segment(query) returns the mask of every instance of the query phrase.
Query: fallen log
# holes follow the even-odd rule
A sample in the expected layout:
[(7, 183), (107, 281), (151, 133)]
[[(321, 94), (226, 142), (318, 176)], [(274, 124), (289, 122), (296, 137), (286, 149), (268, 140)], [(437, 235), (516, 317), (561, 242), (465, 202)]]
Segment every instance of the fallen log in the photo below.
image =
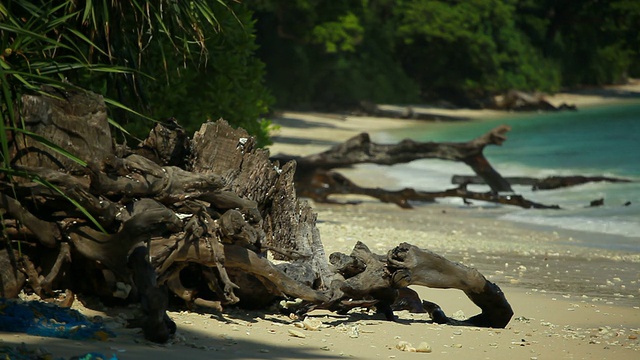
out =
[[(329, 196), (339, 194), (367, 195), (383, 202), (393, 203), (403, 208), (412, 208), (411, 201), (430, 202), (443, 197), (459, 197), (466, 203), (470, 200), (477, 200), (525, 208), (548, 209), (560, 209), (558, 205), (537, 203), (513, 192), (511, 185), (531, 185), (536, 190), (549, 189), (580, 184), (593, 181), (627, 182), (630, 180), (604, 177), (549, 177), (545, 179), (538, 179), (523, 177), (511, 177), (505, 178), (493, 168), (482, 152), (487, 145), (501, 145), (506, 139), (505, 134), (511, 129), (507, 125), (502, 125), (471, 141), (454, 143), (418, 142), (406, 139), (396, 144), (378, 144), (371, 141), (368, 134), (362, 133), (321, 153), (304, 156), (277, 154), (270, 158), (275, 161), (296, 161), (298, 165), (295, 180), (299, 196), (309, 198), (317, 202), (340, 203)], [(392, 191), (380, 188), (370, 188), (360, 187), (334, 169), (365, 163), (388, 165), (410, 162), (419, 159), (438, 159), (462, 162), (470, 166), (476, 176), (454, 176), (452, 182), (461, 186), (457, 188), (438, 192), (426, 192), (408, 188)], [(487, 192), (472, 192), (465, 187), (469, 184), (481, 184), (488, 185), (491, 191)]]
[(422, 109), (418, 110), (408, 106), (397, 106), (376, 104), (368, 101), (361, 101), (358, 108), (355, 111), (351, 112), (351, 115), (361, 116), (378, 117), (419, 120), (432, 121), (466, 121), (468, 118), (443, 114), (438, 112), (432, 112)]
[[(501, 145), (506, 139), (505, 134), (510, 130), (510, 126), (502, 125), (475, 139), (462, 143), (450, 143), (418, 142), (408, 139), (403, 140), (397, 144), (378, 144), (371, 141), (368, 133), (363, 133), (354, 137), (323, 152), (302, 157), (280, 154), (272, 156), (272, 160), (285, 161), (296, 160), (299, 174), (296, 180), (302, 180), (310, 178), (316, 170), (325, 170), (365, 163), (388, 165), (410, 162), (419, 159), (438, 159), (463, 162), (468, 165), (480, 176), (484, 179), (494, 192), (511, 192), (512, 190), (509, 184), (490, 164), (483, 154), (484, 148), (489, 145)], [(305, 186), (305, 181), (300, 185)]]
[[(469, 200), (475, 200), (500, 204), (518, 206), (524, 208), (549, 209), (560, 209), (559, 205), (547, 205), (527, 200), (523, 196), (515, 194), (500, 194), (492, 192), (474, 192), (467, 189), (465, 184), (460, 185), (459, 187), (438, 192), (431, 192), (419, 191), (409, 188), (393, 191), (377, 188), (367, 188), (359, 186), (337, 172), (317, 170), (313, 179), (312, 186), (300, 186), (299, 196), (310, 198), (317, 202), (328, 203), (340, 203), (328, 197), (335, 194), (343, 194), (364, 195), (376, 198), (385, 203), (393, 203), (402, 208), (409, 209), (413, 207), (410, 201), (427, 202), (433, 202), (439, 198), (454, 197), (463, 199), (467, 204)], [(357, 203), (351, 200), (351, 204)]]
[[(394, 203), (403, 208), (412, 208), (410, 201), (418, 201), (431, 202), (440, 197), (459, 197), (465, 199), (473, 199), (530, 208), (558, 208), (558, 206), (535, 203), (513, 193), (510, 183), (495, 170), (483, 154), (484, 148), (489, 145), (501, 145), (506, 139), (505, 135), (511, 128), (504, 125), (495, 128), (487, 133), (471, 141), (459, 143), (418, 142), (406, 139), (397, 144), (378, 144), (371, 141), (368, 134), (363, 133), (354, 137), (323, 152), (306, 156), (298, 156), (279, 154), (272, 156), (272, 160), (281, 162), (294, 161), (298, 164), (295, 179), (299, 196), (310, 198), (317, 202), (335, 202), (329, 196), (335, 194), (357, 194), (370, 196), (385, 202)], [(423, 192), (408, 188), (397, 191), (391, 191), (379, 188), (362, 188), (332, 169), (366, 163), (389, 165), (429, 158), (463, 162), (471, 167), (485, 184), (489, 185), (491, 192), (485, 193), (474, 193), (462, 187), (441, 192)]]

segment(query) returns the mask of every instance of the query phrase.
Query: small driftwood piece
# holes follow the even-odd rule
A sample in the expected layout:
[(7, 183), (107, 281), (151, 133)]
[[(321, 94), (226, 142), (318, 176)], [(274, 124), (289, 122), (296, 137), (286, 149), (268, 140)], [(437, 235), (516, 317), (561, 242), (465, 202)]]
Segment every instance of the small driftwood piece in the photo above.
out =
[[(329, 309), (343, 312), (355, 306), (365, 307), (374, 306), (390, 320), (394, 320), (393, 309), (409, 309), (415, 312), (428, 312), (435, 322), (462, 325), (503, 328), (508, 324), (513, 314), (511, 307), (501, 289), (495, 284), (487, 280), (478, 270), (449, 260), (432, 252), (404, 242), (391, 250), (384, 256), (373, 254), (363, 243), (358, 242), (349, 256), (339, 253), (332, 254), (330, 258), (337, 271), (346, 279), (338, 282), (342, 297), (334, 300)], [(415, 292), (407, 287), (411, 285), (425, 286), (430, 288), (455, 289), (461, 290), (481, 309), (481, 313), (463, 321), (459, 321), (448, 318), (437, 304), (426, 301), (420, 302)]]
[[(442, 256), (407, 243), (402, 243), (388, 253), (387, 261), (390, 268), (394, 270), (393, 278), (406, 286), (411, 285), (418, 285), (436, 288), (454, 288), (464, 291), (471, 301), (480, 308), (482, 312), (464, 321), (463, 323), (477, 326), (502, 328), (506, 326), (513, 315), (513, 311), (500, 288), (495, 284), (489, 281), (477, 270), (448, 260)], [(424, 309), (431, 313), (439, 309), (427, 302)]]

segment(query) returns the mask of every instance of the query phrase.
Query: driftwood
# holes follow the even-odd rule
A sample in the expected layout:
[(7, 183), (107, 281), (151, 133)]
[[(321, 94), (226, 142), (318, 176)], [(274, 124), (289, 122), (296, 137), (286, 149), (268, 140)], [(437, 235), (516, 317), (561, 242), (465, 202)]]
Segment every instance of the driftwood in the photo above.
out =
[[(407, 243), (403, 243), (390, 250), (386, 256), (377, 255), (371, 252), (365, 244), (358, 242), (350, 255), (335, 252), (329, 257), (337, 272), (346, 279), (338, 282), (340, 298), (334, 300), (327, 308), (334, 310), (346, 310), (355, 306), (374, 306), (390, 320), (393, 320), (393, 309), (408, 309), (415, 312), (428, 312), (434, 322), (500, 328), (505, 327), (514, 313), (503, 293), (497, 285), (489, 281), (477, 270), (449, 260), (428, 250), (422, 249)], [(426, 301), (420, 302), (415, 292), (407, 287), (411, 285), (416, 285), (434, 288), (452, 288), (464, 291), (471, 301), (481, 309), (481, 313), (463, 321), (458, 321), (448, 318), (437, 304)], [(413, 300), (414, 306), (405, 306)]]
[(467, 204), (470, 200), (474, 200), (517, 206), (524, 208), (551, 209), (560, 209), (558, 205), (547, 205), (527, 200), (523, 196), (515, 194), (500, 194), (493, 192), (476, 192), (468, 190), (465, 183), (458, 187), (438, 192), (430, 192), (420, 191), (410, 188), (393, 191), (377, 188), (365, 188), (357, 185), (336, 171), (315, 171), (311, 186), (300, 184), (301, 190), (298, 195), (308, 197), (318, 202), (337, 203), (328, 197), (333, 194), (343, 194), (366, 195), (376, 198), (385, 203), (393, 203), (403, 208), (412, 209), (411, 201), (432, 202), (439, 198), (451, 197), (462, 198)]
[[(592, 182), (628, 183), (633, 181), (628, 179), (599, 176), (552, 176), (544, 178), (520, 177), (506, 177), (505, 179), (512, 185), (524, 185), (531, 186), (533, 190), (549, 190), (580, 185)], [(482, 185), (486, 184), (482, 178), (478, 176), (454, 175), (451, 180), (452, 184), (478, 184)]]
[[(403, 208), (412, 208), (410, 201), (431, 202), (438, 198), (447, 197), (458, 197), (466, 200), (477, 200), (529, 208), (559, 209), (558, 205), (549, 205), (541, 204), (525, 199), (521, 195), (514, 194), (510, 183), (495, 170), (483, 154), (484, 148), (489, 145), (501, 145), (506, 139), (506, 133), (510, 130), (510, 126), (502, 125), (477, 138), (467, 142), (456, 143), (418, 142), (406, 139), (396, 144), (378, 144), (371, 141), (368, 134), (363, 133), (354, 137), (323, 152), (302, 157), (278, 154), (271, 158), (277, 161), (288, 161), (295, 160), (298, 164), (295, 180), (299, 196), (310, 198), (318, 202), (333, 202), (328, 196), (335, 194), (355, 194), (371, 196), (385, 202), (394, 203)], [(419, 159), (438, 159), (462, 162), (470, 166), (481, 180), (490, 187), (491, 191), (484, 193), (469, 191), (464, 184), (457, 188), (439, 192), (424, 192), (409, 188), (396, 191), (391, 191), (379, 188), (365, 188), (357, 185), (333, 169), (364, 163), (387, 165), (410, 162)]]
[[(364, 244), (358, 244), (351, 255), (336, 255), (331, 259), (352, 259), (352, 265), (329, 264), (315, 223), (316, 216), (308, 204), (297, 199), (294, 184), (296, 161), (271, 162), (267, 151), (256, 147), (255, 141), (243, 129), (233, 129), (223, 120), (205, 123), (191, 140), (173, 120), (167, 126), (158, 124), (139, 147), (112, 146), (102, 102), (95, 95), (78, 93), (58, 94), (55, 98), (41, 96), (28, 98), (24, 114), (30, 131), (37, 132), (59, 146), (67, 146), (88, 163), (86, 167), (47, 155), (47, 151), (31, 140), (15, 135), (11, 144), (13, 167), (23, 175), (19, 182), (0, 175), (0, 201), (5, 241), (0, 246), (0, 290), (2, 296), (15, 297), (21, 291), (33, 292), (45, 299), (53, 299), (55, 290), (66, 290), (67, 297), (59, 302), (68, 306), (76, 293), (99, 296), (106, 304), (137, 302), (141, 304), (142, 316), (129, 324), (142, 328), (145, 338), (164, 343), (177, 328), (166, 312), (170, 300), (184, 307), (204, 306), (219, 311), (232, 304), (263, 308), (282, 298), (303, 299), (304, 309), (325, 308), (343, 311), (355, 306), (375, 306), (393, 320), (392, 304), (396, 303), (401, 290), (410, 284), (462, 289), (482, 310), (482, 314), (469, 320), (473, 325), (504, 327), (510, 317), (503, 294), (476, 271), (403, 243), (385, 257), (370, 253)], [(478, 153), (463, 146), (452, 146), (450, 154), (465, 153), (478, 159)], [(439, 312), (430, 311), (438, 321), (445, 319)], [(100, 131), (89, 130), (94, 121)], [(94, 144), (84, 153), (85, 144)]]
[(577, 110), (576, 106), (574, 105), (564, 103), (556, 107), (546, 100), (543, 94), (533, 93), (534, 94), (515, 90), (511, 90), (503, 95), (496, 98), (491, 108), (502, 110), (519, 111), (558, 111), (569, 110), (573, 111)]
[[(462, 290), (483, 312), (466, 320), (467, 323), (478, 326), (493, 327), (505, 327), (511, 319), (513, 312), (504, 295), (498, 286), (490, 282), (477, 270), (458, 263), (452, 262), (437, 254), (406, 243), (403, 243), (388, 253), (388, 265), (391, 269), (395, 269), (392, 278), (395, 282), (404, 286), (413, 285), (418, 285), (436, 288), (454, 288)], [(428, 312), (433, 312), (435, 309), (429, 307)]]
[(366, 101), (361, 101), (357, 110), (351, 112), (351, 115), (361, 116), (378, 117), (419, 120), (436, 121), (463, 121), (468, 120), (467, 118), (442, 114), (437, 112), (431, 112), (427, 109), (417, 110), (410, 106), (403, 106), (381, 105)]
[[(476, 106), (497, 110), (510, 111), (544, 111), (548, 112), (563, 111), (576, 111), (577, 107), (575, 105), (563, 103), (558, 106), (555, 106), (545, 99), (544, 94), (521, 92), (523, 91), (510, 90), (502, 95), (479, 101), (474, 101)], [(362, 101), (356, 110), (351, 112), (351, 115), (362, 116), (435, 121), (465, 121), (470, 119), (468, 118), (446, 114), (437, 111), (431, 111), (427, 108), (418, 109), (408, 106), (381, 105), (367, 101)], [(440, 108), (456, 108), (447, 102), (443, 102), (436, 107)]]

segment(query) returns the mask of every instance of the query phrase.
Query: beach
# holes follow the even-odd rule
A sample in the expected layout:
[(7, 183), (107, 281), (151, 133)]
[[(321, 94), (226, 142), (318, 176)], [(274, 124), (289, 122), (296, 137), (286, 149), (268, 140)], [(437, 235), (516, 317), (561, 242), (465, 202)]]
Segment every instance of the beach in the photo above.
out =
[[(89, 310), (76, 301), (74, 306), (89, 316), (101, 316), (118, 335), (105, 341), (78, 341), (38, 337), (15, 333), (0, 333), (0, 347), (28, 344), (29, 349), (43, 348), (55, 358), (73, 356), (93, 351), (123, 359), (221, 358), (226, 359), (405, 359), (457, 357), (467, 359), (638, 359), (640, 351), (640, 254), (621, 250), (578, 246), (584, 237), (600, 235), (549, 229), (499, 220), (490, 213), (500, 209), (455, 206), (444, 204), (416, 204), (415, 209), (404, 209), (366, 197), (342, 196), (336, 200), (360, 200), (358, 205), (311, 204), (317, 214), (317, 224), (327, 255), (337, 251), (349, 253), (357, 241), (364, 242), (374, 253), (383, 254), (400, 243), (407, 242), (475, 268), (502, 288), (514, 311), (513, 319), (504, 330), (433, 324), (428, 315), (398, 311), (396, 322), (386, 321), (382, 315), (359, 310), (343, 315), (322, 311), (310, 312), (309, 317), (322, 323), (315, 329), (305, 329), (302, 320), (278, 314), (275, 310), (250, 311), (228, 308), (223, 314), (184, 311), (168, 313), (178, 326), (177, 334), (168, 344), (158, 345), (145, 341), (138, 329), (123, 329), (122, 324), (130, 309)], [(335, 114), (283, 112), (273, 122), (279, 126), (270, 149), (272, 154), (308, 155), (322, 151), (363, 131), (369, 132), (374, 142), (382, 132), (415, 124), (419, 120), (364, 117)], [(448, 316), (459, 318), (474, 316), (480, 310), (459, 290), (439, 290), (415, 287), (422, 298), (439, 304)], [(384, 166), (361, 165), (338, 171), (360, 185), (368, 187), (394, 187), (394, 178), (386, 176)], [(593, 91), (585, 94), (560, 94), (549, 99), (555, 104), (565, 102), (583, 106), (593, 106), (625, 99)], [(437, 109), (443, 115), (470, 118), (500, 116), (496, 112)], [(640, 92), (637, 81), (635, 86), (605, 90)]]

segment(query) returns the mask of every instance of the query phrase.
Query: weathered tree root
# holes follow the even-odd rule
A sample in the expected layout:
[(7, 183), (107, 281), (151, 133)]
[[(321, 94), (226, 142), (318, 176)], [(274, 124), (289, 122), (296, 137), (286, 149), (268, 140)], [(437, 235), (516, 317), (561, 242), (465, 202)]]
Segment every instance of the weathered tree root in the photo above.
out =
[(136, 247), (128, 258), (128, 263), (133, 275), (133, 282), (136, 288), (142, 307), (143, 314), (142, 318), (132, 321), (129, 325), (133, 327), (141, 327), (145, 338), (153, 342), (164, 343), (168, 341), (169, 337), (175, 333), (176, 329), (176, 324), (169, 317), (166, 312), (168, 306), (167, 287), (158, 285), (155, 271), (148, 261), (148, 253), (146, 247)]
[[(338, 273), (342, 274), (346, 279), (337, 283), (342, 297), (320, 307), (344, 313), (353, 307), (375, 306), (389, 320), (394, 320), (393, 310), (406, 309), (415, 312), (427, 312), (436, 323), (502, 328), (508, 324), (513, 314), (511, 307), (499, 287), (488, 280), (475, 269), (449, 260), (432, 252), (404, 243), (389, 251), (387, 258), (371, 253), (364, 244), (358, 242), (350, 256), (338, 253), (331, 254), (331, 259)], [(452, 288), (464, 291), (472, 302), (481, 308), (481, 313), (463, 321), (454, 320), (447, 317), (438, 305), (427, 301), (421, 302), (416, 292), (406, 287), (410, 285), (417, 285), (435, 288)]]
[[(403, 243), (389, 252), (387, 261), (390, 267), (403, 272), (408, 285), (419, 285), (436, 288), (454, 288), (464, 291), (471, 301), (481, 309), (482, 313), (465, 320), (466, 323), (477, 326), (502, 328), (506, 326), (514, 314), (504, 294), (498, 286), (488, 280), (477, 270), (455, 262), (450, 261), (443, 257), (427, 250), (421, 249), (411, 244)], [(437, 312), (438, 308), (431, 311)]]

